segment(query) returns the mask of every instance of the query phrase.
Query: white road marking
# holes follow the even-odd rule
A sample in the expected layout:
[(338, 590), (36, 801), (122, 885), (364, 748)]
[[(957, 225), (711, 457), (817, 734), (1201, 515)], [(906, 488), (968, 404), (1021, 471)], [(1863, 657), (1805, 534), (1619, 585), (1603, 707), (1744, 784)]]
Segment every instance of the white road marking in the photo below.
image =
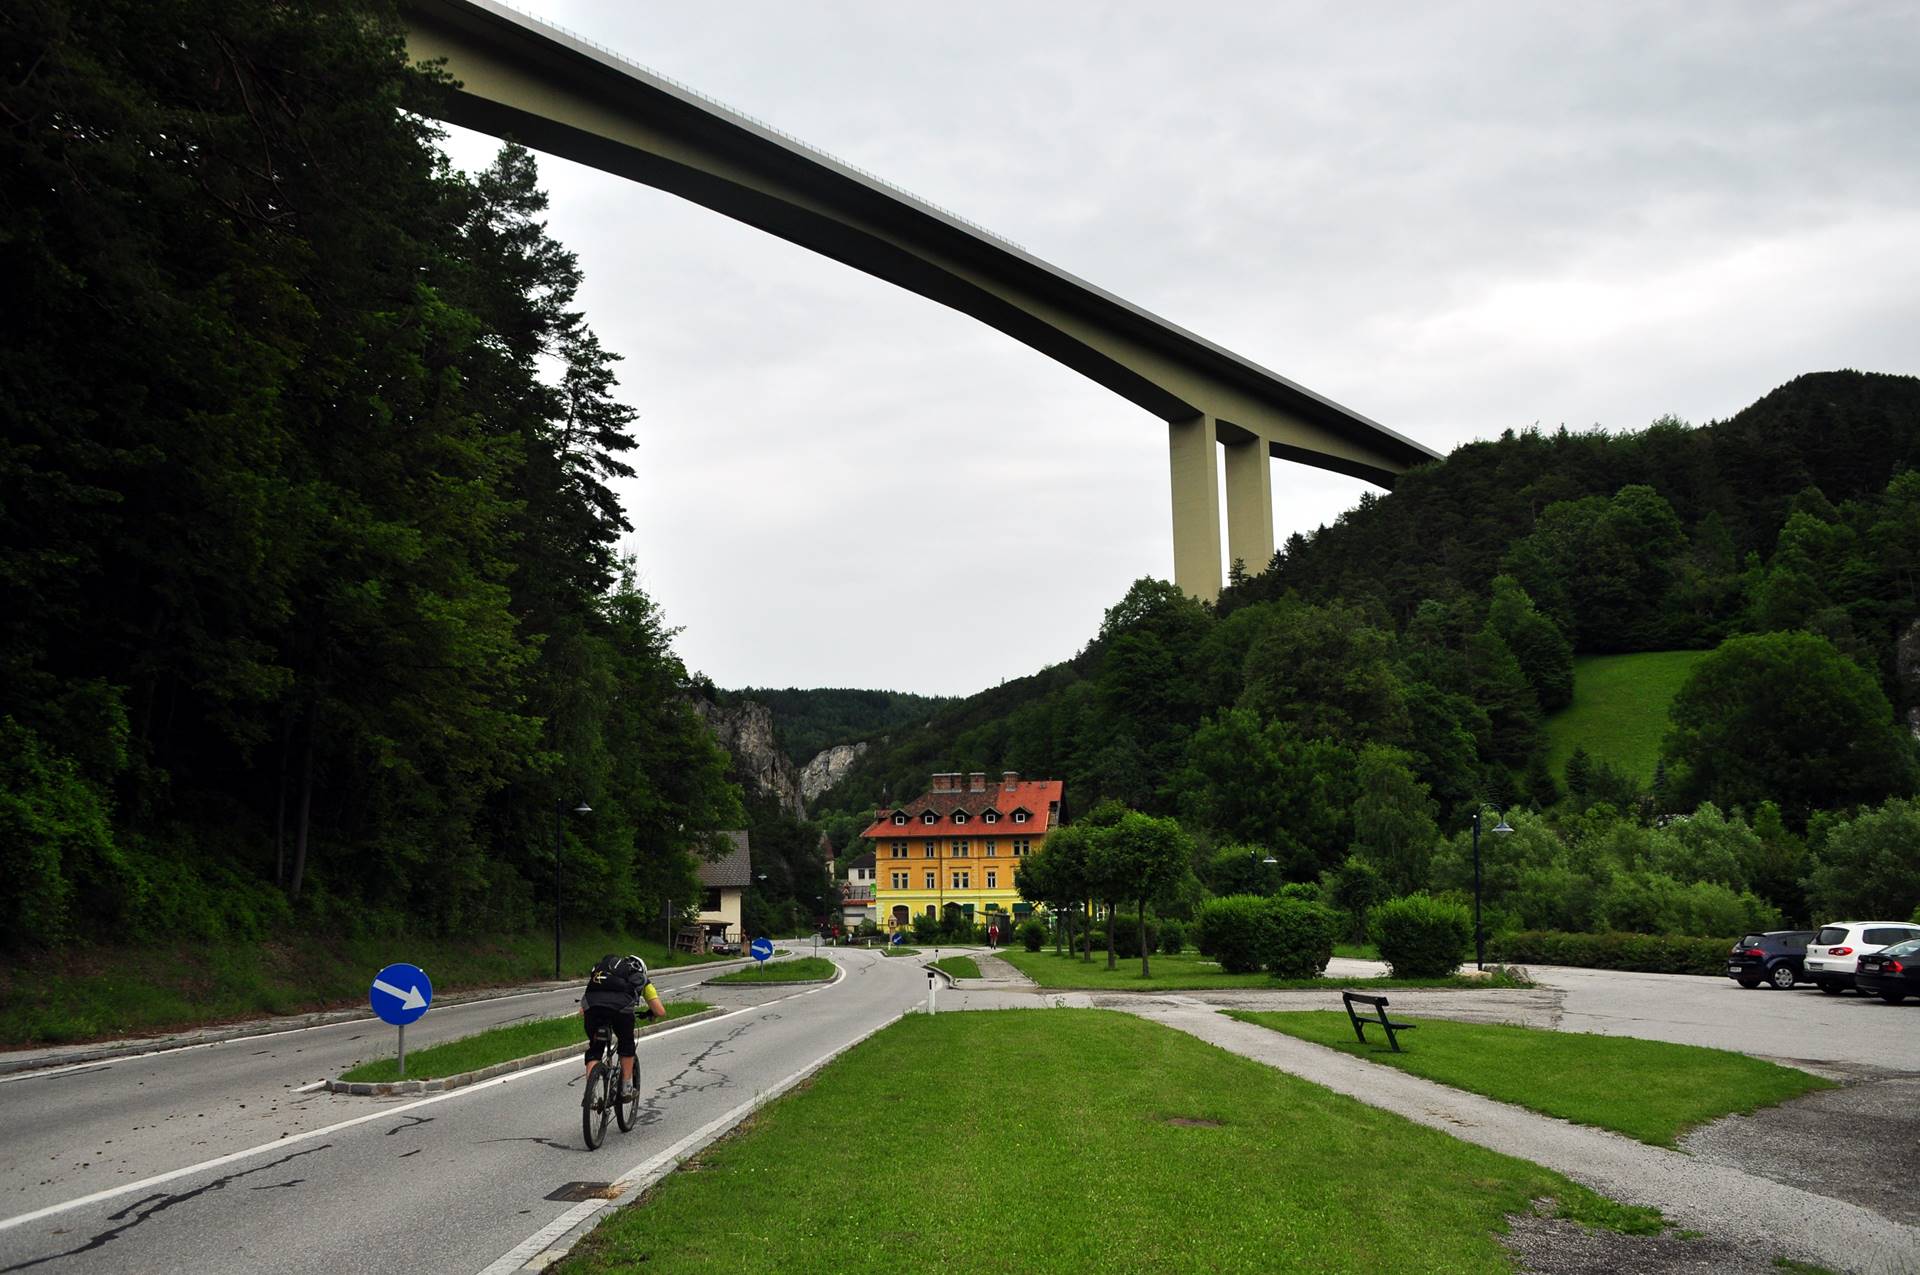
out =
[[(85, 1062), (0, 1075), (0, 1084), (48, 1077), (84, 1068), (110, 1066), (138, 1060), (311, 1031), (352, 1026), (364, 1026), (378, 1021), (369, 1011), (366, 1015), (306, 1026), (275, 1029), (191, 1044), (170, 1045), (136, 1054), (104, 1056)], [(451, 1011), (533, 996), (551, 995), (566, 991), (573, 985), (459, 1001), (444, 1005), (443, 1010)], [(682, 967), (659, 974), (657, 981), (663, 982), (670, 976), (706, 971), (706, 977), (694, 981), (696, 986), (713, 977), (712, 971), (732, 962), (715, 962), (708, 966)]]
[[(576, 1058), (568, 1057), (411, 1102), (391, 1107), (194, 1164), (5, 1219), (0, 1219), (0, 1232), (185, 1177), (378, 1120), (382, 1120), (429, 1105), (460, 1098), (558, 1067), (579, 1065)], [(839, 982), (839, 973), (833, 981), (821, 987), (728, 1012), (699, 1022), (666, 1027), (644, 1034), (637, 1043), (643, 1044), (687, 1028), (719, 1022), (738, 1014), (755, 1012), (798, 995), (809, 995)]]

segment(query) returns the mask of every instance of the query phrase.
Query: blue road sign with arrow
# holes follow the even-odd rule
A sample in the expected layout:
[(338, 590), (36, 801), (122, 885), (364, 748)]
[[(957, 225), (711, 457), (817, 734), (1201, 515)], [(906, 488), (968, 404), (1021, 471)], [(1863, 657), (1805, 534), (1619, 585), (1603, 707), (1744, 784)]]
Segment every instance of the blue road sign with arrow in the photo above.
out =
[(771, 940), (763, 937), (754, 940), (750, 947), (750, 954), (756, 961), (765, 962), (774, 954), (774, 946)]
[(431, 983), (424, 971), (410, 964), (396, 963), (383, 968), (374, 978), (370, 990), (371, 1007), (379, 1018), (390, 1024), (402, 1027), (420, 1018), (426, 1011), (432, 999)]

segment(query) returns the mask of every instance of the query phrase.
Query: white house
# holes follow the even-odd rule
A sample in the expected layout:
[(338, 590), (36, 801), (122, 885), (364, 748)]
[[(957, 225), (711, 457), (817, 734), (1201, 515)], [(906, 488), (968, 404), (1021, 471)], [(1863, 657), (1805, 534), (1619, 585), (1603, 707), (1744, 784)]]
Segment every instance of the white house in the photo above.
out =
[(722, 939), (735, 943), (742, 939), (742, 899), (752, 876), (748, 831), (740, 830), (721, 833), (733, 843), (727, 854), (716, 862), (701, 861), (698, 865), (698, 873), (703, 892), (698, 920), (709, 942)]

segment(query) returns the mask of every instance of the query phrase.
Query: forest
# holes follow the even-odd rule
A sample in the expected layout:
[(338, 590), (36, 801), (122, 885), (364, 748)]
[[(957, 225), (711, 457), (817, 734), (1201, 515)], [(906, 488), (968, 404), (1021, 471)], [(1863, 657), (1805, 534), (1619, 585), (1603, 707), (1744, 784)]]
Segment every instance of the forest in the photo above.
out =
[(615, 548), (628, 525), (610, 485), (630, 472), (635, 412), (616, 395), (616, 364), (577, 308), (579, 264), (547, 231), (533, 157), (511, 144), (472, 177), (448, 167), (424, 111), (445, 80), (407, 67), (396, 15), (383, 4), (257, 5), (228, 0), (24, 0), (0, 10), (0, 289), (0, 581), (0, 943), (21, 951), (94, 940), (244, 939), (299, 932), (460, 934), (521, 931), (549, 912), (557, 873), (571, 914), (602, 926), (659, 924), (666, 899), (693, 899), (696, 858), (745, 815), (725, 758), (694, 714), (668, 625)]
[[(1426, 892), (1461, 899), (1471, 889), (1470, 835), (1475, 811), (1501, 811), (1514, 833), (1482, 841), (1489, 928), (1727, 935), (1843, 914), (1908, 915), (1920, 906), (1920, 870), (1907, 849), (1920, 835), (1915, 744), (1908, 723), (1920, 690), (1920, 380), (1842, 371), (1801, 376), (1728, 420), (1696, 428), (1668, 417), (1636, 432), (1519, 431), (1464, 446), (1314, 532), (1291, 537), (1257, 575), (1237, 567), (1217, 606), (1201, 605), (1160, 580), (1137, 581), (1075, 659), (945, 708), (929, 725), (869, 754), (821, 805), (850, 814), (921, 788), (931, 770), (1011, 770), (1066, 779), (1069, 810), (1172, 817), (1191, 839), (1191, 873), (1159, 901), (1167, 916), (1186, 916), (1208, 894), (1288, 890), (1363, 916), (1372, 901)], [(1579, 748), (1559, 771), (1548, 766), (1544, 720), (1571, 702), (1575, 653), (1705, 651), (1674, 703), (1657, 767), (1631, 774)]]

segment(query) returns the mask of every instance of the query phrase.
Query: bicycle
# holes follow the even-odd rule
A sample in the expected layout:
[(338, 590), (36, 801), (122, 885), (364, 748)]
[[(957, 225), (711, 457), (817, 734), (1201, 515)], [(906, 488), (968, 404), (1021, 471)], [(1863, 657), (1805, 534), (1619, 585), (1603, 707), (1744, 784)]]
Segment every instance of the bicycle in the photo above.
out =
[(602, 1026), (595, 1029), (590, 1039), (599, 1046), (599, 1056), (588, 1070), (581, 1104), (583, 1137), (588, 1150), (596, 1150), (603, 1143), (608, 1115), (613, 1114), (622, 1133), (631, 1131), (637, 1122), (639, 1106), (639, 1074), (637, 1057), (634, 1064), (634, 1080), (631, 1086), (627, 1085), (622, 1074), (611, 1027)]

